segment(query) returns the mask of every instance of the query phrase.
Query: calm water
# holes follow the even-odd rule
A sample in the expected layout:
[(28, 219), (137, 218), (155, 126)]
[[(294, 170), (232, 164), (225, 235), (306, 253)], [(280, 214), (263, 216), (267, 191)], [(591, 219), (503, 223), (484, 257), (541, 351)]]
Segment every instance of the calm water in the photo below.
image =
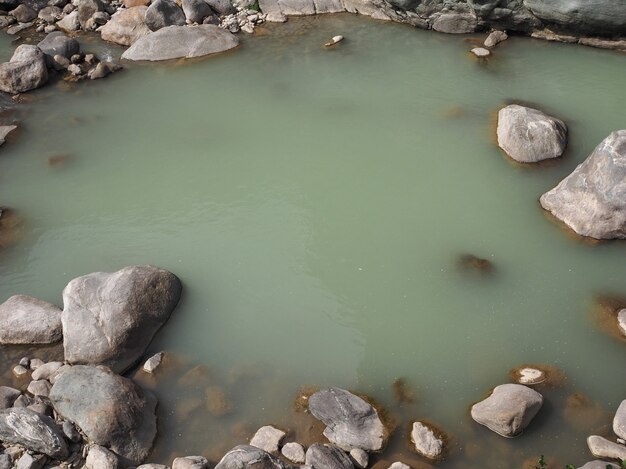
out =
[[(52, 86), (33, 93), (37, 100), (22, 107), (23, 130), (18, 140), (0, 149), (0, 202), (19, 211), (25, 221), (20, 241), (2, 253), (0, 299), (23, 292), (61, 305), (61, 290), (70, 279), (94, 270), (114, 270), (128, 264), (149, 263), (173, 270), (185, 283), (184, 299), (150, 348), (171, 353), (170, 363), (159, 377), (141, 380), (160, 396), (160, 438), (152, 461), (169, 463), (173, 454), (203, 453), (215, 459), (230, 446), (244, 441), (260, 424), (273, 423), (292, 429), (293, 437), (306, 441), (306, 417), (292, 414), (292, 403), (301, 385), (337, 385), (367, 393), (386, 405), (399, 427), (385, 459), (417, 463), (403, 440), (411, 418), (431, 418), (451, 435), (451, 455), (440, 467), (519, 467), (543, 453), (558, 458), (559, 466), (591, 459), (583, 439), (592, 431), (608, 431), (614, 409), (626, 395), (623, 377), (626, 346), (599, 329), (593, 316), (594, 295), (606, 292), (626, 294), (626, 243), (588, 244), (575, 239), (543, 214), (536, 199), (570, 172), (609, 132), (626, 127), (624, 84), (626, 62), (622, 54), (513, 37), (484, 65), (467, 55), (471, 45), (461, 37), (437, 34), (351, 16), (295, 19), (245, 41), (238, 51), (195, 63), (132, 67), (106, 80), (63, 88)], [(467, 408), (495, 385), (507, 381), (507, 371), (523, 363), (550, 363), (569, 377), (563, 388), (546, 392), (547, 402), (540, 416), (520, 439), (505, 440), (471, 422)], [(570, 130), (569, 148), (563, 160), (541, 167), (520, 167), (505, 159), (494, 144), (493, 112), (511, 100), (533, 103), (566, 121)], [(490, 276), (458, 270), (457, 257), (467, 252), (491, 260), (496, 268)], [(414, 404), (395, 405), (390, 383), (403, 376), (417, 394)], [(588, 394), (595, 403), (565, 411), (566, 397), (575, 391)], [(347, 37), (340, 47), (327, 51), (320, 45), (337, 33)], [(53, 155), (69, 155), (64, 165), (49, 166), (46, 161)], [(12, 48), (3, 37), (2, 60), (10, 56)], [(186, 378), (180, 377), (195, 365), (207, 365)], [(206, 387), (214, 402), (206, 409)]]

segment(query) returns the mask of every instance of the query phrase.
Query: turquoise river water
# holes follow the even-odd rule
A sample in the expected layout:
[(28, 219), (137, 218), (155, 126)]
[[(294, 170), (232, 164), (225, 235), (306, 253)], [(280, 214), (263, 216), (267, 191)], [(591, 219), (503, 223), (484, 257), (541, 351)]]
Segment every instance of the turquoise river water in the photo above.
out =
[[(245, 442), (259, 425), (273, 423), (292, 430), (289, 438), (307, 442), (310, 420), (292, 407), (301, 386), (339, 385), (371, 396), (385, 406), (398, 428), (381, 460), (406, 460), (416, 469), (428, 466), (408, 450), (406, 436), (411, 419), (430, 419), (449, 434), (450, 452), (439, 468), (530, 467), (542, 453), (558, 467), (591, 459), (584, 440), (592, 432), (609, 435), (612, 414), (625, 396), (626, 344), (599, 327), (593, 300), (599, 294), (626, 295), (626, 243), (583, 243), (542, 212), (537, 198), (568, 174), (613, 130), (626, 128), (625, 59), (618, 53), (512, 37), (485, 63), (469, 56), (472, 38), (439, 34), (348, 15), (298, 19), (261, 29), (233, 52), (192, 63), (132, 65), (108, 79), (65, 86), (54, 84), (30, 94), (35, 101), (20, 106), (21, 134), (0, 149), (0, 203), (17, 211), (24, 220), (19, 239), (0, 253), (0, 301), (21, 292), (61, 305), (61, 291), (71, 278), (93, 271), (112, 271), (129, 264), (148, 263), (170, 269), (186, 286), (181, 303), (149, 349), (168, 351), (167, 367), (155, 378), (137, 377), (159, 396), (159, 438), (151, 461), (169, 463), (174, 455), (202, 453), (215, 460), (232, 445)], [(557, 389), (545, 390), (546, 405), (522, 437), (507, 441), (471, 421), (468, 408), (496, 385), (508, 381), (508, 371), (524, 363), (546, 363), (561, 369), (567, 378)], [(494, 112), (511, 101), (530, 103), (564, 120), (570, 129), (569, 148), (562, 160), (535, 167), (514, 165), (494, 145)], [(458, 268), (458, 258), (465, 253), (487, 258), (495, 267), (490, 275)], [(413, 403), (395, 403), (391, 383), (403, 377), (416, 395)], [(347, 40), (329, 51), (322, 44), (337, 33)], [(84, 48), (120, 55), (86, 38)], [(0, 58), (6, 61), (14, 48), (4, 36)], [(14, 363), (5, 357), (4, 371)]]

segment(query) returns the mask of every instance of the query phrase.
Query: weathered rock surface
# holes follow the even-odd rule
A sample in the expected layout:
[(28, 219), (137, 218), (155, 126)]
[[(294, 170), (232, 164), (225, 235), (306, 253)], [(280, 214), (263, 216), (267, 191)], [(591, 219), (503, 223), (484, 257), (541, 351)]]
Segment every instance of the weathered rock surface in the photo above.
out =
[(164, 356), (164, 352), (159, 352), (149, 358), (144, 364), (142, 370), (148, 373), (154, 373), (161, 364)]
[(474, 420), (502, 436), (511, 437), (519, 435), (529, 424), (538, 412), (543, 404), (543, 398), (541, 394), (528, 387), (517, 384), (504, 384), (494, 388), (490, 396), (471, 407), (471, 415)]
[(277, 458), (266, 452), (258, 448), (247, 445), (239, 445), (228, 452), (215, 467), (215, 469), (290, 469), (290, 467)]
[(626, 439), (626, 400), (623, 400), (619, 406), (615, 414), (613, 421), (613, 431), (619, 438)]
[(305, 464), (308, 466), (312, 466), (316, 469), (354, 469), (354, 466), (352, 462), (345, 452), (338, 448), (331, 445), (313, 444), (307, 450), (305, 458)]
[(159, 328), (166, 322), (179, 300), (182, 288), (180, 280), (171, 272), (151, 266), (130, 266), (113, 273), (97, 272), (74, 279), (65, 288), (63, 294), (64, 308), (62, 316), (64, 349), (66, 362), (72, 363), (104, 364), (121, 373), (139, 360)]
[(411, 440), (417, 453), (429, 459), (434, 460), (440, 459), (442, 457), (444, 449), (444, 441), (430, 425), (418, 421), (413, 423), (411, 434)]
[(369, 461), (369, 456), (366, 451), (359, 448), (353, 448), (349, 453), (349, 455), (352, 460), (354, 465), (358, 468), (363, 469), (367, 468)]
[(119, 465), (118, 457), (114, 453), (103, 447), (98, 445), (91, 445), (88, 450), (85, 465), (85, 469), (117, 469)]
[(57, 459), (62, 459), (68, 457), (68, 448), (63, 436), (52, 419), (25, 408), (12, 408), (10, 409), (0, 410), (0, 440), (6, 443), (15, 444), (19, 444), (33, 451), (44, 454)]
[(626, 460), (626, 446), (612, 442), (600, 436), (592, 435), (587, 438), (587, 443), (590, 450), (594, 457), (622, 460)]
[(626, 309), (622, 309), (618, 312), (617, 317), (618, 328), (622, 334), (622, 335), (626, 336)]
[(47, 380), (34, 380), (29, 383), (27, 390), (30, 393), (35, 396), (48, 397), (51, 386)]
[(472, 12), (450, 12), (448, 13), (444, 13), (437, 17), (431, 26), (435, 31), (452, 34), (462, 34), (474, 32), (479, 24), (476, 15)]
[(122, 458), (124, 464), (138, 465), (147, 457), (156, 434), (156, 418), (155, 413), (156, 399), (131, 381), (116, 374), (104, 367), (78, 365), (70, 368), (58, 377), (50, 392), (50, 399), (56, 411), (64, 418), (76, 424), (93, 443), (109, 448)]
[(207, 0), (206, 3), (217, 13), (221, 15), (226, 15), (231, 14), (236, 12), (236, 10), (231, 3), (230, 0)]
[(145, 22), (150, 30), (155, 31), (165, 27), (174, 25), (181, 26), (186, 24), (186, 19), (183, 10), (172, 0), (155, 0), (148, 8), (145, 14)]
[(505, 107), (498, 112), (497, 136), (498, 144), (510, 157), (519, 162), (526, 163), (532, 163), (561, 156), (565, 149), (567, 141), (567, 127), (562, 121), (535, 109), (513, 104)]
[(12, 407), (16, 399), (21, 395), (20, 391), (11, 387), (5, 386), (0, 386), (0, 409), (6, 409)]
[(63, 366), (63, 362), (52, 361), (38, 367), (33, 371), (32, 376), (32, 380), (48, 380)]
[(123, 53), (122, 58), (134, 61), (157, 61), (181, 58), (194, 58), (225, 51), (238, 46), (238, 38), (226, 30), (214, 25), (184, 26), (169, 26), (149, 35), (142, 37)]
[(105, 25), (101, 28), (101, 36), (103, 40), (126, 46), (130, 46), (141, 37), (146, 35), (151, 32), (144, 20), (148, 7), (144, 6), (138, 6), (130, 8), (118, 10)]
[(250, 445), (264, 450), (269, 453), (277, 453), (279, 449), (279, 445), (286, 434), (284, 431), (268, 425), (260, 428), (251, 439)]
[(360, 448), (369, 451), (376, 451), (382, 449), (387, 436), (387, 431), (374, 407), (359, 397), (345, 390), (337, 388), (330, 388), (314, 393), (309, 399), (309, 409), (313, 416), (320, 420), (327, 426), (323, 434), (332, 442), (344, 449)]
[(43, 53), (40, 49), (33, 45), (23, 44), (17, 47), (10, 61), (0, 64), (0, 90), (8, 93), (15, 94), (25, 92), (39, 87), (45, 84), (48, 79), (48, 74), (45, 57)]
[(34, 454), (32, 455), (26, 452), (17, 460), (14, 466), (14, 469), (41, 469), (46, 462), (46, 457), (41, 454)]
[(600, 239), (626, 238), (626, 130), (620, 130), (612, 133), (596, 147), (590, 156), (554, 188), (541, 196), (540, 201), (542, 206), (580, 235)]
[(77, 17), (80, 27), (87, 30), (88, 23), (94, 14), (98, 12), (104, 11), (104, 7), (103, 3), (99, 0), (79, 0), (77, 7)]
[(305, 464), (305, 451), (302, 445), (296, 442), (289, 442), (284, 445), (281, 450), (282, 455), (290, 461), (297, 464)]
[(172, 469), (206, 469), (208, 464), (208, 460), (202, 456), (187, 456), (175, 458), (172, 464)]
[(411, 469), (410, 466), (407, 465), (401, 462), (396, 461), (390, 465), (388, 469)]
[(23, 295), (15, 295), (0, 305), (0, 344), (45, 344), (58, 342), (62, 339), (61, 316), (61, 309), (47, 302), (31, 297)]
[(62, 12), (61, 8), (54, 6), (47, 6), (38, 12), (38, 18), (43, 19), (47, 24), (52, 24), (62, 17)]
[(205, 17), (209, 16), (213, 14), (211, 7), (203, 0), (182, 0), (182, 8), (187, 20), (192, 23), (202, 23)]

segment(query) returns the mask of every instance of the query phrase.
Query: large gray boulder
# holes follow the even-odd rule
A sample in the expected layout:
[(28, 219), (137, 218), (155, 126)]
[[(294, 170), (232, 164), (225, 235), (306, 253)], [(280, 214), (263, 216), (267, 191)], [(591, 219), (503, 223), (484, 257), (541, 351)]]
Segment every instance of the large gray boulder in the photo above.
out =
[(354, 469), (354, 465), (346, 453), (340, 449), (331, 445), (313, 444), (307, 449), (305, 457), (305, 465), (314, 467), (316, 469)]
[(0, 410), (0, 441), (11, 444), (19, 444), (30, 450), (47, 455), (56, 459), (65, 459), (68, 455), (68, 446), (61, 432), (51, 418), (40, 414), (25, 408), (9, 408), (11, 409)]
[(613, 430), (616, 435), (622, 439), (626, 439), (626, 400), (623, 400), (618, 408), (614, 417), (613, 424)]
[(119, 456), (124, 465), (137, 465), (143, 462), (148, 455), (156, 434), (156, 418), (155, 413), (156, 399), (133, 382), (116, 374), (106, 367), (77, 365), (72, 367), (59, 376), (52, 387), (49, 397), (57, 413), (78, 426), (91, 442), (109, 448)]
[(514, 437), (520, 434), (530, 423), (540, 409), (543, 403), (543, 396), (531, 388), (518, 384), (504, 384), (494, 388), (490, 396), (471, 407), (471, 416), (475, 421), (504, 437)]
[(282, 461), (261, 449), (247, 445), (239, 445), (228, 452), (219, 462), (214, 469), (292, 469)]
[(201, 23), (207, 16), (211, 16), (213, 12), (210, 6), (203, 0), (182, 0), (182, 8), (187, 20), (192, 23)]
[(590, 156), (554, 188), (541, 196), (540, 201), (542, 206), (580, 235), (600, 239), (626, 239), (626, 130), (620, 130), (612, 133), (596, 147)]
[(101, 29), (101, 36), (103, 40), (126, 46), (130, 46), (140, 38), (152, 32), (145, 23), (145, 17), (148, 6), (137, 6), (125, 9), (119, 9)]
[(207, 0), (206, 3), (216, 12), (220, 15), (226, 15), (236, 13), (237, 11), (232, 4), (230, 0)]
[(33, 20), (37, 17), (37, 11), (36, 11), (25, 4), (20, 4), (19, 6), (10, 12), (10, 13), (18, 22), (23, 23), (27, 23)]
[(563, 154), (567, 143), (567, 127), (563, 122), (538, 110), (523, 106), (513, 104), (505, 107), (498, 112), (497, 135), (498, 145), (513, 159), (522, 163), (533, 163), (547, 159), (559, 157)]
[(331, 388), (315, 392), (308, 400), (309, 409), (312, 415), (327, 425), (323, 433), (331, 442), (348, 451), (354, 448), (358, 448), (368, 451), (377, 451), (382, 448), (387, 437), (387, 431), (375, 408), (359, 397), (345, 390), (337, 388)]
[(62, 314), (63, 338), (65, 358), (69, 363), (90, 364), (104, 364), (119, 372), (123, 372), (139, 360), (160, 327), (168, 320), (180, 297), (182, 287), (179, 279), (169, 271), (151, 266), (130, 266), (113, 273), (96, 272), (72, 280), (63, 291), (64, 310)]
[(134, 61), (157, 61), (184, 58), (193, 58), (221, 52), (234, 48), (238, 45), (238, 38), (231, 33), (215, 25), (199, 25), (197, 26), (170, 26), (141, 38), (122, 54), (122, 58)]
[(17, 47), (10, 61), (0, 64), (0, 90), (8, 93), (15, 94), (25, 92), (39, 87), (43, 85), (47, 82), (48, 78), (45, 56), (37, 46), (24, 44)]
[(33, 297), (22, 295), (15, 295), (0, 305), (0, 344), (47, 344), (59, 342), (62, 338), (61, 316), (62, 310), (56, 306)]
[(181, 8), (172, 0), (155, 0), (148, 8), (145, 15), (145, 22), (151, 31), (156, 31), (165, 27), (174, 25), (181, 26), (186, 24), (185, 14)]

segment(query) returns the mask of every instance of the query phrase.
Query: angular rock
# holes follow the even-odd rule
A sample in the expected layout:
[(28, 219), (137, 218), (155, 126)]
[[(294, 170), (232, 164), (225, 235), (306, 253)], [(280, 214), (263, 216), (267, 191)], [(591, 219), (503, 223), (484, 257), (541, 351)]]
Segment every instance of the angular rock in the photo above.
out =
[(52, 66), (55, 55), (60, 55), (68, 59), (73, 55), (80, 53), (80, 45), (76, 39), (65, 36), (65, 34), (59, 31), (56, 31), (49, 34), (40, 42), (37, 45), (46, 56), (48, 66)]
[(62, 429), (63, 433), (71, 442), (76, 443), (80, 442), (82, 439), (82, 437), (76, 428), (72, 423), (68, 421), (64, 421), (62, 425)]
[(89, 447), (85, 465), (85, 469), (117, 469), (119, 464), (118, 458), (114, 453), (103, 447), (98, 445), (91, 445)]
[(103, 3), (99, 0), (79, 0), (77, 8), (77, 16), (78, 22), (81, 28), (86, 29), (87, 23), (92, 17), (96, 12), (104, 11), (104, 7)]
[(505, 41), (508, 37), (507, 33), (503, 31), (495, 30), (490, 33), (484, 42), (484, 46), (488, 48), (492, 48), (501, 42)]
[(12, 371), (15, 377), (19, 378), (24, 376), (28, 373), (28, 369), (23, 366), (19, 365), (18, 365), (14, 367)]
[(45, 365), (45, 362), (42, 360), (38, 358), (34, 358), (30, 360), (29, 365), (30, 369), (34, 371), (41, 367)]
[(451, 12), (447, 13), (444, 13), (437, 17), (431, 27), (436, 31), (451, 34), (462, 34), (474, 32), (476, 30), (478, 23), (477, 17), (474, 13), (466, 12)]
[(26, 408), (44, 416), (52, 417), (53, 416), (53, 412), (52, 407), (44, 403), (39, 402), (28, 406)]
[(62, 362), (53, 361), (40, 366), (35, 370), (33, 371), (32, 376), (32, 380), (47, 380), (56, 373), (63, 364)]
[(68, 455), (68, 448), (63, 436), (52, 419), (25, 408), (10, 408), (12, 409), (0, 410), (0, 440), (6, 443), (19, 444), (33, 451), (44, 454), (57, 459), (65, 459)]
[(130, 46), (141, 37), (146, 35), (151, 32), (144, 20), (148, 7), (144, 6), (138, 6), (130, 8), (118, 10), (111, 18), (112, 19), (101, 28), (101, 35), (103, 40), (126, 46)]
[(12, 469), (13, 465), (13, 461), (10, 455), (5, 453), (0, 453), (0, 469)]
[[(17, 129), (17, 125), (10, 125), (8, 126), (0, 126), (0, 145), (2, 145), (6, 142), (6, 138), (10, 132), (11, 133), (13, 130)], [(2, 306), (0, 304), (0, 310)]]
[(143, 370), (148, 373), (154, 373), (161, 364), (164, 356), (164, 352), (158, 352), (158, 353), (149, 358), (143, 365)]
[(626, 130), (620, 130), (612, 133), (596, 147), (590, 156), (554, 188), (541, 196), (540, 201), (543, 208), (565, 223), (579, 235), (600, 239), (626, 239)]
[(498, 112), (497, 137), (499, 146), (513, 159), (522, 163), (533, 163), (547, 159), (559, 157), (563, 154), (567, 143), (567, 127), (563, 122), (538, 110), (518, 105), (510, 105), (505, 107)]
[(185, 14), (181, 8), (172, 0), (155, 0), (148, 8), (145, 15), (145, 23), (151, 31), (155, 31), (168, 26), (182, 26), (186, 24)]
[(54, 6), (47, 6), (38, 12), (38, 17), (46, 22), (46, 23), (51, 24), (57, 21), (61, 17), (62, 13), (61, 7)]
[(299, 464), (305, 464), (305, 451), (302, 445), (296, 442), (289, 442), (284, 445), (281, 450), (282, 455), (289, 460), (294, 463)]
[(28, 453), (24, 453), (17, 461), (15, 464), (14, 469), (41, 469), (44, 465), (46, 461), (45, 456), (38, 454), (32, 455)]
[(97, 272), (72, 280), (63, 291), (64, 309), (62, 315), (64, 349), (66, 361), (72, 363), (104, 364), (121, 373), (138, 361), (160, 327), (166, 322), (179, 300), (182, 288), (180, 280), (171, 272), (151, 266), (130, 266), (113, 273)]
[(109, 448), (122, 458), (124, 465), (138, 465), (147, 457), (156, 434), (156, 418), (155, 413), (156, 399), (131, 381), (114, 373), (106, 367), (98, 367), (79, 365), (70, 368), (58, 377), (50, 392), (50, 399), (57, 413), (78, 426), (91, 442)]
[(353, 448), (349, 453), (352, 460), (357, 468), (363, 469), (367, 468), (369, 461), (369, 456), (367, 452), (359, 448)]
[(592, 435), (587, 438), (587, 444), (593, 456), (600, 458), (605, 458), (621, 460), (626, 460), (626, 446), (612, 442), (600, 436)]
[(0, 409), (7, 409), (12, 407), (16, 399), (21, 395), (20, 391), (11, 387), (5, 386), (0, 386)]
[(116, 64), (109, 62), (103, 61), (105, 62), (100, 62), (93, 68), (88, 72), (88, 77), (92, 80), (104, 78), (113, 73), (117, 71), (121, 70), (122, 67)]
[(352, 462), (345, 452), (338, 448), (331, 445), (313, 444), (307, 450), (305, 458), (305, 464), (308, 466), (312, 466), (316, 469), (354, 469), (354, 466)]
[(504, 437), (513, 437), (519, 435), (529, 424), (538, 412), (543, 404), (543, 396), (532, 389), (519, 384), (505, 384), (495, 387), (490, 396), (471, 407), (471, 416), (475, 421)]
[(359, 397), (345, 390), (337, 388), (329, 388), (315, 393), (309, 398), (308, 405), (313, 416), (320, 420), (327, 426), (323, 433), (331, 442), (346, 450), (358, 448), (370, 451), (377, 451), (382, 448), (387, 436), (387, 431), (374, 407)]
[(35, 396), (48, 397), (51, 386), (47, 380), (36, 380), (30, 382), (27, 389), (28, 392)]
[(6, 30), (7, 34), (14, 35), (16, 35), (23, 31), (32, 27), (34, 23), (33, 22), (30, 22), (26, 23), (19, 23), (14, 25), (10, 27)]
[(260, 449), (249, 445), (239, 445), (228, 452), (215, 467), (215, 469), (292, 469), (279, 459)]
[[(23, 295), (15, 295), (0, 305), (0, 344), (45, 344), (58, 342), (62, 339), (61, 316), (60, 308), (39, 299)], [(0, 65), (0, 73), (2, 85), (2, 91), (10, 90), (22, 90), (36, 84), (36, 81), (32, 81), (28, 75), (35, 68), (45, 67), (45, 60), (42, 53), (34, 46), (18, 46), (32, 48), (37, 51), (33, 53), (39, 65), (22, 65), (23, 61), (9, 63), (16, 63), (25, 75), (23, 80), (18, 74), (18, 68), (12, 68), (14, 74), (9, 82), (4, 80), (9, 76), (2, 73), (4, 64)], [(47, 80), (47, 70), (45, 74)]]
[(28, 6), (24, 4), (20, 4), (19, 6), (10, 12), (10, 13), (18, 22), (23, 23), (27, 23), (33, 21), (37, 16), (37, 12)]
[(277, 453), (282, 440), (286, 434), (286, 432), (271, 426), (263, 426), (258, 430), (250, 441), (250, 445), (264, 450), (269, 453)]
[(401, 462), (397, 462), (397, 461), (390, 465), (388, 469), (411, 469), (410, 466), (407, 465)]
[(413, 423), (411, 434), (411, 440), (417, 453), (429, 459), (434, 460), (440, 459), (442, 457), (444, 449), (444, 441), (438, 434), (438, 432), (429, 425), (417, 421)]
[(172, 464), (172, 469), (205, 469), (208, 465), (208, 460), (202, 456), (187, 456), (185, 457), (181, 457), (175, 458)]
[(134, 61), (153, 61), (168, 60), (180, 58), (194, 58), (225, 51), (238, 46), (238, 38), (226, 30), (214, 25), (184, 26), (169, 26), (149, 35), (142, 37), (123, 53), (122, 58)]
[(182, 0), (182, 8), (187, 20), (192, 23), (202, 23), (207, 16), (211, 16), (213, 12), (210, 6), (203, 0)]
[(72, 32), (76, 31), (80, 29), (80, 24), (78, 18), (78, 11), (72, 11), (63, 18), (56, 23), (56, 26), (60, 29), (66, 32)]

